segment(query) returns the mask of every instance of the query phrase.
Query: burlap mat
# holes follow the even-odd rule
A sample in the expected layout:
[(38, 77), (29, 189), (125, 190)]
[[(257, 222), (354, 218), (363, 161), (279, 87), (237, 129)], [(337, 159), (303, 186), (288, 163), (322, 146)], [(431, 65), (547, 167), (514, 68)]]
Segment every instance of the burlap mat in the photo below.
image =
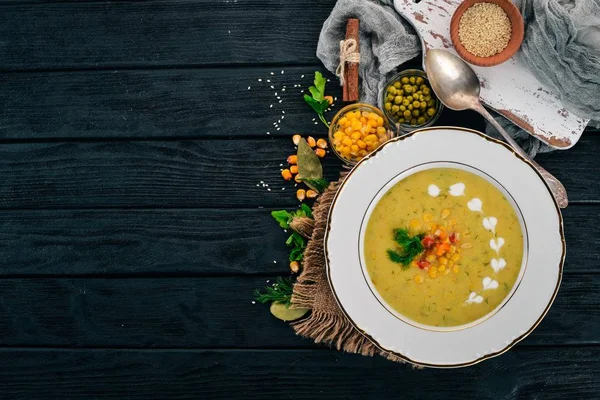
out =
[(323, 343), (333, 346), (338, 350), (370, 356), (378, 354), (396, 362), (404, 362), (399, 357), (378, 348), (366, 337), (352, 325), (341, 310), (330, 288), (326, 272), (326, 262), (324, 252), (324, 236), (326, 231), (328, 214), (333, 200), (342, 181), (343, 177), (339, 181), (331, 183), (328, 189), (318, 199), (313, 206), (314, 227), (304, 254), (303, 271), (299, 276), (293, 290), (292, 303), (297, 307), (307, 308), (313, 310), (308, 317), (292, 324), (293, 329), (301, 336), (313, 339), (317, 343)]

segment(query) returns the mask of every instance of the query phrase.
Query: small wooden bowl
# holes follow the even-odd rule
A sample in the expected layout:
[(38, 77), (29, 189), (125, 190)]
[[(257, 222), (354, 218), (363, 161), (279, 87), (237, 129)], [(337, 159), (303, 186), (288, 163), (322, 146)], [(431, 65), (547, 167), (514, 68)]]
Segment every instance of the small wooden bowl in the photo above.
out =
[[(519, 11), (510, 0), (464, 0), (456, 10), (451, 20), (450, 29), (451, 40), (459, 56), (469, 63), (478, 66), (487, 67), (497, 65), (504, 62), (513, 56), (518, 50), (523, 40), (524, 34), (524, 23), (523, 18)], [(467, 51), (460, 41), (458, 32), (460, 20), (466, 10), (476, 3), (482, 3), (484, 2), (498, 4), (506, 13), (511, 23), (512, 27), (511, 37), (507, 46), (504, 50), (499, 53), (489, 57), (481, 57), (474, 55)]]

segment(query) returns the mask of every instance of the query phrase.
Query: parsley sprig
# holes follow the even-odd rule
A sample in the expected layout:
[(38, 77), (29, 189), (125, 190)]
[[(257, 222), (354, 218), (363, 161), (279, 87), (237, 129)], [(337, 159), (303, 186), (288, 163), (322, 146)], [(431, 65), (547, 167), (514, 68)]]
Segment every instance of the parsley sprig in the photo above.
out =
[(315, 73), (314, 86), (308, 87), (311, 95), (305, 94), (304, 99), (318, 115), (320, 120), (329, 128), (329, 125), (324, 116), (324, 113), (330, 105), (329, 100), (325, 99), (325, 90), (326, 80), (320, 72), (316, 71)]
[(387, 254), (390, 260), (395, 263), (402, 264), (402, 269), (408, 269), (412, 260), (424, 251), (424, 247), (421, 242), (425, 235), (423, 233), (412, 236), (406, 228), (403, 228), (394, 230), (394, 241), (398, 244), (399, 248), (397, 250), (387, 249)]

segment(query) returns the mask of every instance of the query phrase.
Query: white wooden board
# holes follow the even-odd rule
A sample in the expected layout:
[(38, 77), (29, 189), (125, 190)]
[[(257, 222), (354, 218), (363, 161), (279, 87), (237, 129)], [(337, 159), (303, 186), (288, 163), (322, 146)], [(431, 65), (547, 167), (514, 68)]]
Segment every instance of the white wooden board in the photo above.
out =
[[(580, 117), (566, 110), (556, 95), (545, 85), (541, 83), (530, 73), (528, 69), (513, 57), (504, 63), (493, 67), (479, 67), (471, 65), (480, 79), (482, 85), (481, 98), (486, 105), (494, 109), (534, 136), (558, 149), (566, 149), (572, 147), (579, 139), (589, 120)], [(456, 53), (450, 38), (450, 21), (455, 10), (462, 0), (423, 0), (417, 3), (412, 0), (394, 0), (396, 10), (413, 25), (420, 36), (424, 53), (429, 49), (441, 48)]]

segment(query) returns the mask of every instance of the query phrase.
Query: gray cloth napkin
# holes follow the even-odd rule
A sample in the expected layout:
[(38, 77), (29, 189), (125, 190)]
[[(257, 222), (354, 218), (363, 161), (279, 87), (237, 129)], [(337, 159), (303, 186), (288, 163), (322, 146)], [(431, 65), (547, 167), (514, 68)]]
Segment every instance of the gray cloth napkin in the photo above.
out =
[[(600, 0), (518, 0), (514, 3), (521, 9), (526, 23), (526, 34), (519, 56), (522, 62), (530, 68), (539, 80), (550, 86), (559, 94), (566, 107), (582, 117), (600, 120)], [(393, 0), (338, 0), (328, 19), (324, 23), (317, 48), (317, 55), (329, 71), (334, 73), (339, 63), (339, 42), (344, 39), (347, 18), (360, 18), (360, 51), (361, 101), (381, 106), (380, 94), (386, 81), (395, 73), (400, 65), (421, 53), (420, 42), (411, 26), (393, 9)], [(532, 157), (539, 152), (545, 152), (553, 150), (501, 116), (495, 118)], [(487, 123), (486, 133), (496, 137), (501, 135)]]

